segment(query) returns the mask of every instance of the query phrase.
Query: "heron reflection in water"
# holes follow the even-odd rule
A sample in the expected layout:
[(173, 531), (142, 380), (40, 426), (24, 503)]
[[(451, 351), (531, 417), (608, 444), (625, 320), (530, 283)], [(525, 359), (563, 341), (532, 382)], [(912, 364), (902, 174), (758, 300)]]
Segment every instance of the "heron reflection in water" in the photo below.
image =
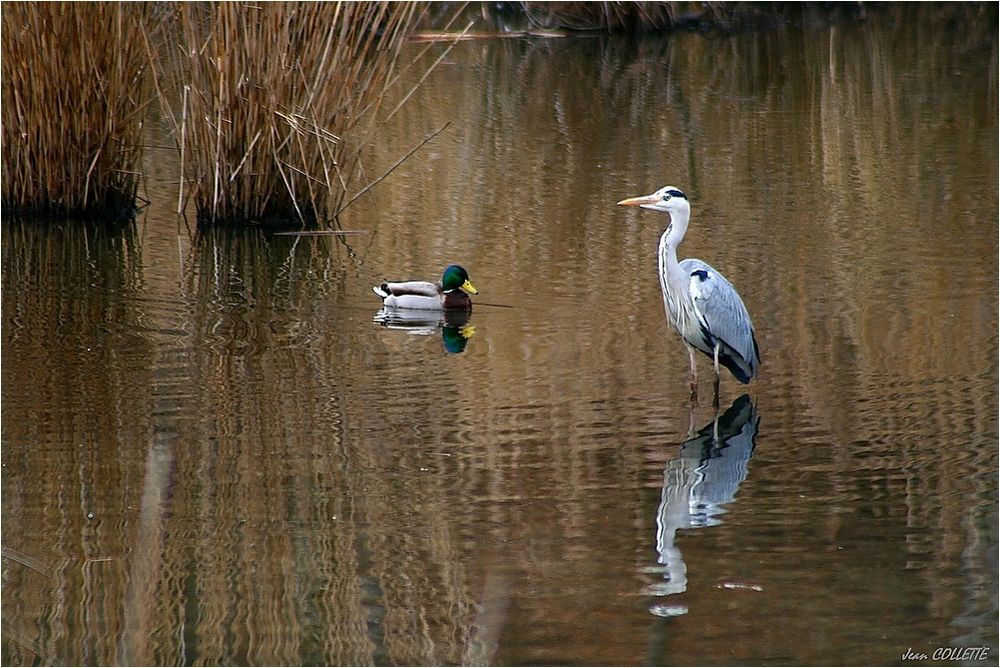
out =
[(475, 332), (475, 327), (469, 323), (470, 311), (441, 311), (409, 310), (383, 307), (374, 315), (374, 322), (389, 329), (402, 330), (414, 335), (433, 335), (439, 332), (446, 352), (450, 354), (464, 353), (469, 340)]
[[(682, 444), (680, 455), (666, 464), (660, 502), (656, 517), (657, 572), (662, 573), (663, 580), (650, 588), (649, 593), (659, 596), (678, 594), (687, 590), (687, 567), (676, 541), (676, 532), (680, 529), (690, 529), (717, 525), (722, 521), (717, 517), (726, 512), (723, 506), (733, 501), (740, 485), (746, 478), (760, 419), (749, 395), (743, 395), (733, 403), (725, 413), (715, 418)], [(662, 616), (685, 614), (685, 606), (657, 604), (650, 611)]]

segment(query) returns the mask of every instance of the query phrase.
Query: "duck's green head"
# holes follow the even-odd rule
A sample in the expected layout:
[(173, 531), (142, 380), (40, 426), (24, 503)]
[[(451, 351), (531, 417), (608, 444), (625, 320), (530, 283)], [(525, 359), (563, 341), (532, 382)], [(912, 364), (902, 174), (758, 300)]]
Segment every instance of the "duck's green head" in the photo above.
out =
[(444, 271), (441, 282), (443, 292), (450, 292), (457, 289), (460, 289), (470, 294), (475, 295), (479, 293), (470, 281), (467, 271), (459, 265), (450, 265)]

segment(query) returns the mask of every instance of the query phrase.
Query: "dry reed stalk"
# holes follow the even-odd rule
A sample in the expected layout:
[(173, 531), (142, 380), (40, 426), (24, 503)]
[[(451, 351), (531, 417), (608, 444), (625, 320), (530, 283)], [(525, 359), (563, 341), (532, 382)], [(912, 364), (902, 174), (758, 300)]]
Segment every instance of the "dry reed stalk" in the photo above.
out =
[(140, 3), (41, 3), (5, 2), (2, 11), (2, 118), (3, 156), (2, 199), (6, 212), (130, 219), (134, 217), (142, 123), (150, 95), (143, 75), (147, 63), (137, 27), (147, 14), (148, 5)]
[(227, 2), (210, 4), (177, 3), (171, 7), (177, 28), (176, 43), (166, 44), (167, 59), (153, 59), (167, 95), (160, 95), (169, 108), (171, 91), (185, 91), (181, 111), (166, 114), (173, 121), (177, 145), (184, 151), (183, 176), (201, 224), (285, 221), (295, 217), (304, 222), (322, 221), (337, 209), (351, 180), (358, 146), (368, 140), (375, 127), (372, 120), (381, 107), (409, 29), (421, 6), (414, 3), (372, 2), (284, 2), (253, 5)]

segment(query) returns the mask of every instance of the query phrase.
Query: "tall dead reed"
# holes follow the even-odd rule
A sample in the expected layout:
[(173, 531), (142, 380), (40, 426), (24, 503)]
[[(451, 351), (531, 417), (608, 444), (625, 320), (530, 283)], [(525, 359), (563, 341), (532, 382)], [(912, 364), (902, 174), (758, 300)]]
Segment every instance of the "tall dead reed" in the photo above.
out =
[[(164, 51), (168, 56), (157, 64), (159, 89), (175, 132), (183, 173), (178, 205), (181, 210), (192, 197), (200, 224), (255, 223), (295, 220), (309, 222), (325, 220), (344, 197), (353, 174), (358, 147), (367, 140), (394, 73), (407, 30), (420, 6), (413, 3), (373, 2), (292, 2), (251, 4), (222, 2), (210, 4), (177, 3), (171, 7), (176, 25), (176, 43), (167, 43)], [(151, 61), (158, 63), (156, 44), (150, 44)]]
[(147, 62), (138, 25), (149, 8), (143, 3), (5, 2), (2, 11), (2, 125), (3, 155), (2, 200), (5, 212), (131, 218), (134, 214), (139, 175), (137, 171), (140, 137), (148, 94), (143, 75)]

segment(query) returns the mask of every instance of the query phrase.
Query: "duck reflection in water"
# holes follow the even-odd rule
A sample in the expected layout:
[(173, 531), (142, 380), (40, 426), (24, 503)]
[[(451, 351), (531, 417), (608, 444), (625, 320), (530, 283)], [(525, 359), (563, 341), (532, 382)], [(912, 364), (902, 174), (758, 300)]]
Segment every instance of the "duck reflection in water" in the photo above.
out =
[[(718, 516), (726, 512), (723, 506), (733, 501), (740, 485), (746, 478), (760, 419), (749, 395), (742, 395), (722, 415), (718, 415), (698, 432), (694, 434), (692, 413), (691, 435), (682, 445), (680, 455), (666, 464), (660, 502), (656, 517), (656, 547), (658, 554), (656, 572), (662, 573), (663, 581), (650, 587), (648, 593), (658, 596), (666, 596), (685, 592), (687, 588), (687, 566), (675, 541), (678, 529), (698, 528), (720, 524)], [(682, 615), (688, 610), (682, 605), (661, 604), (652, 606), (651, 612), (660, 616)]]
[(440, 331), (445, 351), (450, 354), (464, 353), (469, 340), (475, 332), (474, 326), (469, 323), (471, 311), (444, 311), (410, 310), (384, 307), (375, 314), (373, 321), (389, 329), (402, 330), (414, 335), (433, 335)]

